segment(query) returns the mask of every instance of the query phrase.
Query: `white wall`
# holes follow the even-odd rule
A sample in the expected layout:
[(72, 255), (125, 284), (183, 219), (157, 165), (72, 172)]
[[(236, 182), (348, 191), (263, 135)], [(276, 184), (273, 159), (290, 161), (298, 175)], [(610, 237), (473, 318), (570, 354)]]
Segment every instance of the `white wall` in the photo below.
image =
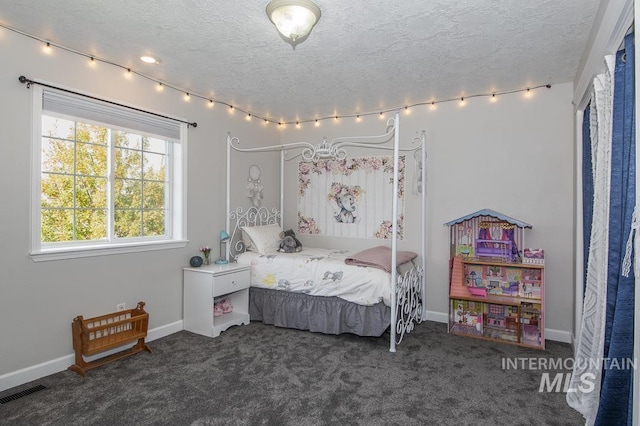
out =
[[(126, 302), (129, 307), (144, 299), (150, 316), (150, 328), (173, 330), (182, 324), (182, 268), (204, 243), (213, 247), (217, 257), (218, 233), (225, 224), (225, 138), (229, 131), (247, 147), (306, 140), (319, 143), (320, 138), (382, 133), (384, 125), (377, 117), (365, 117), (359, 124), (353, 119), (323, 121), (319, 129), (308, 124), (299, 129), (290, 126), (282, 131), (255, 121), (247, 122), (241, 114), (229, 114), (228, 108), (208, 109), (200, 99), (185, 103), (180, 94), (167, 90), (159, 94), (152, 83), (135, 76), (131, 81), (124, 78), (121, 70), (101, 63), (90, 69), (87, 59), (54, 48), (52, 56), (41, 53), (42, 43), (5, 30), (0, 30), (0, 91), (1, 195), (4, 206), (0, 214), (1, 245), (0, 250), (0, 390), (13, 384), (23, 369), (63, 362), (71, 363), (71, 319), (79, 314), (88, 317), (113, 311), (117, 303)], [(34, 263), (29, 257), (29, 230), (31, 92), (17, 80), (22, 75), (199, 123), (188, 132), (188, 246), (184, 249)], [(572, 328), (572, 175), (572, 84), (568, 83), (536, 91), (527, 99), (521, 93), (501, 96), (495, 104), (481, 98), (472, 99), (462, 108), (455, 103), (440, 104), (435, 111), (420, 106), (401, 118), (401, 137), (406, 141), (426, 129), (428, 141), (428, 309), (433, 319), (444, 319), (447, 309), (448, 273), (448, 231), (444, 222), (482, 208), (490, 208), (533, 224), (527, 236), (528, 246), (545, 248), (547, 255), (546, 325), (562, 339)], [(243, 193), (249, 165), (255, 163), (262, 167), (266, 206), (279, 205), (277, 155), (243, 156), (234, 152), (232, 205), (250, 205)], [(289, 180), (285, 227), (295, 228), (295, 171), (287, 170)], [(410, 237), (400, 247), (420, 251), (414, 216), (408, 218), (407, 233)], [(331, 241), (309, 236), (304, 245), (331, 245)], [(407, 215), (417, 214), (416, 199), (408, 194)], [(188, 82), (172, 82), (187, 89)]]
[[(499, 96), (495, 103), (483, 98), (469, 99), (463, 107), (457, 102), (439, 104), (435, 110), (428, 106), (412, 108), (409, 115), (402, 113), (400, 119), (400, 134), (404, 147), (424, 129), (427, 133), (428, 150), (427, 183), (428, 198), (427, 225), (427, 308), (433, 320), (445, 320), (448, 307), (448, 278), (449, 236), (445, 222), (484, 208), (490, 208), (534, 225), (533, 229), (525, 232), (528, 247), (543, 247), (546, 252), (546, 325), (548, 337), (570, 342), (573, 307), (573, 205), (573, 166), (572, 83), (566, 83), (533, 91)], [(282, 132), (282, 143), (305, 141), (318, 144), (324, 136), (330, 139), (340, 136), (371, 135), (384, 133), (385, 122), (376, 116), (367, 116), (356, 122), (354, 118), (322, 121), (320, 127), (305, 123), (300, 129), (290, 126)], [(420, 252), (419, 217), (419, 199), (407, 190), (406, 227), (407, 239), (399, 247)], [(285, 226), (296, 229), (295, 163), (288, 166), (286, 191), (290, 201), (286, 206)], [(307, 236), (301, 238), (304, 245), (333, 246), (337, 243), (328, 237)], [(349, 240), (338, 243), (349, 248), (356, 247), (358, 242)], [(413, 163), (408, 161), (408, 181), (414, 175)], [(376, 244), (376, 240), (366, 240), (365, 244)]]
[[(143, 300), (150, 315), (150, 329), (182, 327), (182, 269), (203, 244), (212, 246), (214, 258), (218, 256), (218, 234), (225, 224), (225, 143), (228, 130), (245, 140), (256, 140), (269, 144), (278, 143), (280, 134), (256, 121), (247, 122), (241, 114), (230, 114), (227, 108), (219, 106), (209, 109), (204, 100), (194, 99), (187, 103), (180, 94), (168, 89), (159, 94), (152, 82), (134, 76), (131, 80), (124, 78), (122, 70), (100, 62), (92, 69), (85, 58), (54, 48), (51, 55), (43, 54), (42, 43), (0, 28), (0, 143), (3, 151), (0, 157), (0, 195), (3, 206), (0, 213), (0, 389), (12, 385), (12, 372), (65, 357), (72, 353), (71, 320), (78, 315), (89, 317), (114, 311), (117, 303), (126, 302), (128, 308)], [(29, 229), (31, 114), (32, 92), (17, 80), (21, 75), (199, 123), (197, 127), (189, 129), (188, 148), (188, 243), (187, 248), (34, 263), (29, 256)], [(233, 172), (238, 186), (244, 187), (249, 164), (239, 162)], [(266, 192), (267, 202), (276, 202), (279, 194)], [(249, 205), (248, 201), (241, 196), (237, 202)], [(65, 358), (63, 369), (73, 362)], [(185, 82), (173, 82), (179, 86)], [(277, 173), (273, 178), (277, 185)]]

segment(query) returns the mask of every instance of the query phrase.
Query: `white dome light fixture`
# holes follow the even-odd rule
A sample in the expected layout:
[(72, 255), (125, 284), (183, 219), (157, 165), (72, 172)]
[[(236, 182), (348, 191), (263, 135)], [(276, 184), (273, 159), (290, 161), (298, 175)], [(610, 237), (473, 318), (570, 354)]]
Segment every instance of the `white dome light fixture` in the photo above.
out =
[(310, 0), (273, 0), (266, 6), (266, 12), (271, 22), (275, 25), (282, 37), (294, 47), (305, 40), (314, 26), (320, 18), (321, 12), (318, 6)]
[(145, 55), (140, 57), (140, 60), (146, 63), (151, 64), (159, 64), (160, 62), (160, 60), (159, 60), (154, 57), (147, 55)]

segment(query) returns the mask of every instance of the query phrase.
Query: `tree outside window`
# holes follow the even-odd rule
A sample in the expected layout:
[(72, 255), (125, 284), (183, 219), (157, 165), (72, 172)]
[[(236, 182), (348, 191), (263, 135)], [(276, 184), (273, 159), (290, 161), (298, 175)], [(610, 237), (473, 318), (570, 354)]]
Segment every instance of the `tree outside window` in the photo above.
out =
[(167, 171), (169, 162), (169, 142), (144, 135), (52, 115), (42, 115), (41, 181), (41, 243), (51, 243), (139, 238), (167, 235), (167, 224), (169, 184)]

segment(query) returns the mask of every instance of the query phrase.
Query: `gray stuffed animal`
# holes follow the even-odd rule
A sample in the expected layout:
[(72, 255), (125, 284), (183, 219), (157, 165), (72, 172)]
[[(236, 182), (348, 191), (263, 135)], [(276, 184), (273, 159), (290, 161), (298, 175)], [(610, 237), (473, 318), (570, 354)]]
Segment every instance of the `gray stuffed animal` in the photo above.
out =
[(279, 249), (280, 252), (289, 253), (299, 252), (302, 250), (302, 246), (301, 242), (297, 239), (293, 230), (289, 229), (280, 233), (280, 237), (281, 239)]

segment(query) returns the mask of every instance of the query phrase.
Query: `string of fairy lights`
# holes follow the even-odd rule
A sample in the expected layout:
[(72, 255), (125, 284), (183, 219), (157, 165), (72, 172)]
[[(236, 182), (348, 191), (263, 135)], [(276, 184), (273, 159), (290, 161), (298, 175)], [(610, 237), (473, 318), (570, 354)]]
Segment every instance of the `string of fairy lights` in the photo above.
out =
[(158, 91), (169, 89), (182, 94), (185, 101), (189, 101), (193, 98), (204, 100), (209, 108), (213, 108), (216, 104), (225, 106), (232, 112), (236, 111), (245, 115), (247, 120), (257, 119), (262, 121), (265, 125), (274, 124), (282, 128), (292, 124), (298, 127), (306, 123), (312, 123), (318, 127), (322, 121), (352, 118), (359, 122), (363, 117), (378, 115), (382, 119), (386, 113), (404, 110), (407, 114), (410, 109), (426, 105), (434, 110), (438, 104), (457, 102), (464, 104), (467, 100), (475, 98), (487, 98), (491, 101), (496, 101), (498, 96), (522, 92), (529, 93), (534, 90), (544, 88), (551, 89), (551, 84), (542, 84), (529, 87), (487, 93), (483, 93), (451, 98), (418, 102), (401, 106), (368, 112), (360, 112), (330, 115), (308, 119), (287, 121), (273, 119), (261, 116), (219, 99), (192, 92), (158, 79), (152, 76), (134, 69), (100, 57), (73, 49), (65, 46), (2, 24), (0, 22), (0, 27), (13, 32), (35, 40), (43, 44), (43, 48), (46, 53), (50, 53), (54, 48), (84, 57), (89, 61), (90, 65), (101, 63), (122, 69), (125, 73), (125, 77), (130, 78), (135, 75), (155, 84)]

